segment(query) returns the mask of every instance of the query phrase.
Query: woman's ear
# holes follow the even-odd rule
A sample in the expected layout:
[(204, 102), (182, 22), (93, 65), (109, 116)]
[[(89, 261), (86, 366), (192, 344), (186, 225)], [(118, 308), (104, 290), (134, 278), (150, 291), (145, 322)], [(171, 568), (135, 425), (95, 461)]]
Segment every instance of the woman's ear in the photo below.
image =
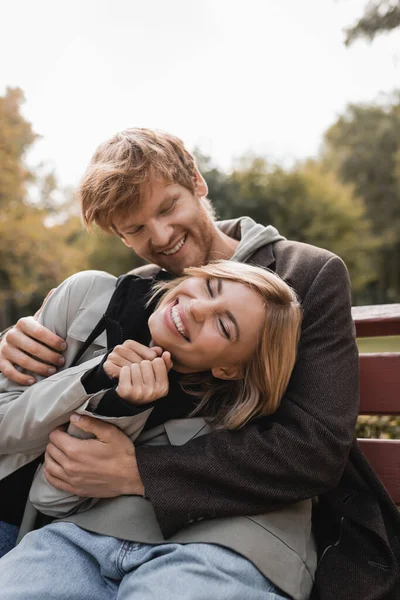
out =
[(237, 365), (233, 365), (226, 367), (216, 367), (211, 369), (212, 375), (216, 378), (226, 380), (238, 380), (242, 379), (244, 375), (242, 366), (239, 364), (235, 364)]

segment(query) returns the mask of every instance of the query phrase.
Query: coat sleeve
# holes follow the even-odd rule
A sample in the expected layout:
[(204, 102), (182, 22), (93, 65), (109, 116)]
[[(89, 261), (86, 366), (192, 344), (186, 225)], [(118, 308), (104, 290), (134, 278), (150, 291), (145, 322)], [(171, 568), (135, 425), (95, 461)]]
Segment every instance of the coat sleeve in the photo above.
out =
[(346, 268), (338, 257), (333, 256), (320, 269), (303, 300), (303, 326), (297, 361), (286, 393), (277, 412), (270, 417), (257, 420), (236, 431), (216, 431), (191, 441), (184, 446), (156, 447), (138, 447), (136, 451), (139, 471), (148, 497), (151, 501), (164, 536), (168, 537), (192, 520), (207, 518), (264, 513), (282, 505), (314, 497), (336, 486), (346, 465), (358, 411), (358, 356), (351, 313), (350, 285)]
[[(98, 500), (98, 498), (81, 497), (55, 488), (45, 478), (42, 467), (40, 467), (33, 481), (29, 496), (31, 502), (36, 509), (45, 514), (55, 518), (61, 518), (69, 516), (78, 512), (82, 512), (92, 507)], [(80, 414), (88, 414), (93, 417), (115, 425), (120, 429), (134, 442), (143, 429), (147, 420), (153, 409), (151, 408), (133, 416), (121, 417), (104, 417), (87, 412), (84, 406), (75, 411)], [(71, 429), (71, 424), (68, 429), (68, 432), (75, 437), (82, 437), (82, 431), (77, 428)]]
[[(30, 387), (19, 385), (0, 374), (0, 478), (4, 477), (17, 468), (39, 456), (45, 450), (50, 432), (60, 425), (68, 423), (70, 415), (75, 411), (127, 428), (127, 435), (135, 435), (136, 425), (140, 419), (125, 417), (105, 417), (92, 413), (91, 409), (96, 406), (106, 391), (102, 390), (92, 394), (87, 393), (81, 381), (83, 375), (102, 361), (103, 357), (99, 356), (71, 368), (65, 368), (49, 378), (38, 377), (39, 381)], [(39, 322), (62, 337), (66, 338), (68, 331), (78, 314), (81, 314), (99, 293), (114, 289), (116, 278), (105, 273), (92, 271), (85, 271), (77, 274), (64, 281), (49, 298), (39, 318)], [(65, 363), (67, 367), (72, 357)]]
[[(37, 377), (38, 382), (30, 387), (19, 385), (0, 374), (0, 477), (1, 475), (1, 465), (4, 455), (35, 451), (37, 457), (42, 452), (49, 433), (57, 426), (68, 421), (69, 415), (87, 401), (88, 397), (80, 381), (82, 374), (99, 362), (102, 357), (98, 357), (86, 363), (70, 369), (65, 368), (49, 378)], [(88, 271), (75, 275), (64, 281), (48, 299), (38, 320), (42, 324), (65, 339), (69, 329), (75, 318), (85, 308), (86, 302), (90, 302), (90, 291), (103, 276), (112, 278), (106, 274)], [(18, 467), (22, 464), (19, 460)]]

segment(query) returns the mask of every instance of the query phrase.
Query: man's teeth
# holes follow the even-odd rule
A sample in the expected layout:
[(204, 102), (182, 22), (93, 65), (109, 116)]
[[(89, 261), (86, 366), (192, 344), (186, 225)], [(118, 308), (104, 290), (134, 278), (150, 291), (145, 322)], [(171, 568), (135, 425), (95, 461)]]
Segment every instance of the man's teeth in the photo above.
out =
[(179, 311), (177, 305), (173, 305), (171, 312), (171, 315), (172, 319), (180, 334), (184, 336), (188, 340), (188, 336), (184, 327), (182, 323), (181, 319), (179, 315)]
[(162, 252), (162, 254), (167, 255), (167, 256), (175, 254), (177, 252), (178, 252), (185, 242), (186, 238), (186, 236), (184, 236), (171, 250)]

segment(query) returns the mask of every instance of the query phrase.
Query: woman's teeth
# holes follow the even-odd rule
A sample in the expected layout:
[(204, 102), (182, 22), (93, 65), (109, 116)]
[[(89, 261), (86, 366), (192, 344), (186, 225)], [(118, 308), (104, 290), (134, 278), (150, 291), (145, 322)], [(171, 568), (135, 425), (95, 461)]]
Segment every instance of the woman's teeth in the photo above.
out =
[(177, 305), (174, 305), (171, 310), (171, 316), (172, 320), (179, 332), (184, 338), (188, 340), (189, 339), (187, 334), (180, 317), (179, 312)]
[(179, 251), (182, 246), (183, 246), (186, 240), (186, 236), (184, 236), (171, 250), (162, 252), (162, 254), (167, 255), (167, 256), (172, 255)]

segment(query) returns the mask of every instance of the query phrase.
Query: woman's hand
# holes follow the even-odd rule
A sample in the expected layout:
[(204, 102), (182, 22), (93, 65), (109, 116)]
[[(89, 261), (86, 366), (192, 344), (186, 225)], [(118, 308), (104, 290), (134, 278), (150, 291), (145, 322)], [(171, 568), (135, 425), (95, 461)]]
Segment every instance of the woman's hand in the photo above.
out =
[(133, 340), (126, 340), (123, 344), (116, 346), (108, 356), (103, 366), (105, 373), (110, 377), (119, 379), (121, 368), (125, 366), (130, 366), (135, 363), (140, 363), (144, 360), (151, 361), (158, 357), (161, 357), (163, 351), (161, 347), (156, 347), (150, 348), (139, 343)]
[(169, 352), (163, 352), (162, 357), (157, 357), (152, 360), (143, 360), (121, 368), (119, 378), (119, 383), (116, 389), (119, 396), (125, 400), (133, 404), (146, 404), (161, 398), (167, 395), (169, 388), (168, 373), (172, 366), (171, 356)]

